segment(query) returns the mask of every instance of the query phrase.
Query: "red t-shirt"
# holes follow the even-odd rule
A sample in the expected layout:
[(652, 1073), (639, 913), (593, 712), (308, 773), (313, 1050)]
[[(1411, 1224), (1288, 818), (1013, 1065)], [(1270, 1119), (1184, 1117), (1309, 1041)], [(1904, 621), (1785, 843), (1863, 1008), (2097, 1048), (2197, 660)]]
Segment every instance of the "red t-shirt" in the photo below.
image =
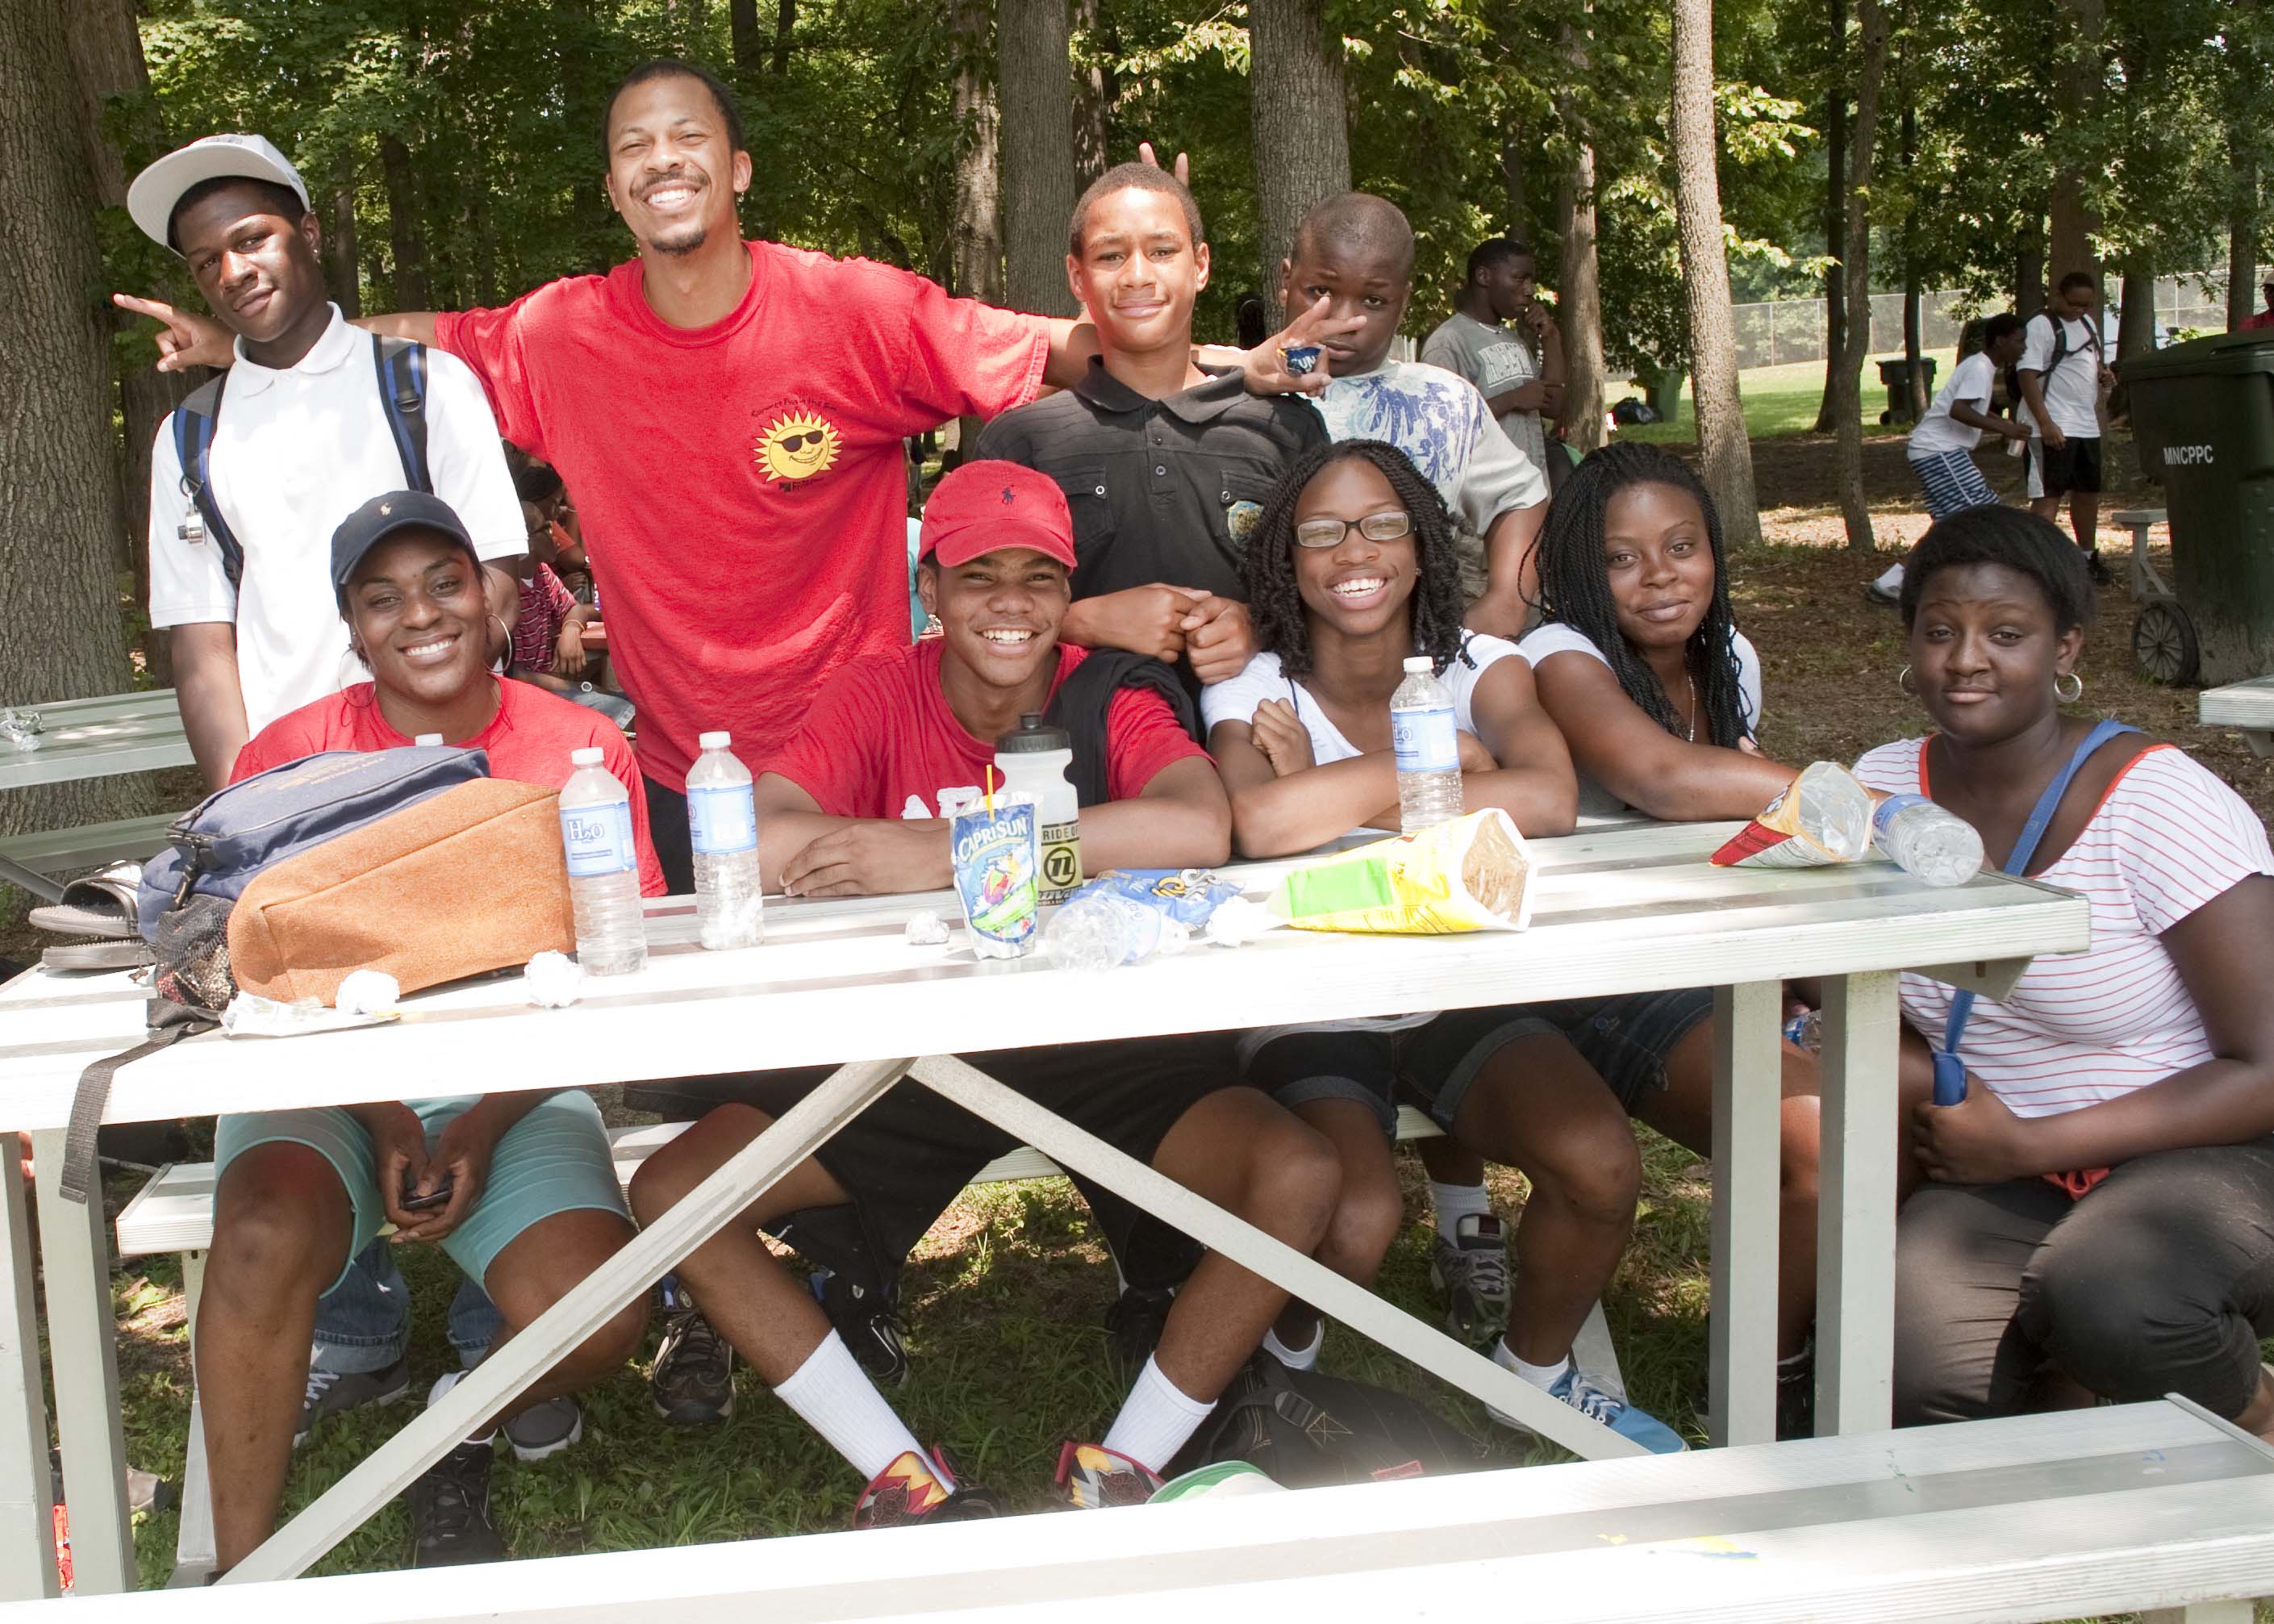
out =
[[(599, 746), (606, 767), (627, 785), (643, 895), (663, 895), (667, 889), (651, 842), (644, 793), (630, 748), (621, 732), (600, 714), (521, 681), (504, 680), (497, 714), (486, 728), (462, 745), (487, 752), (492, 776), (558, 789), (572, 775), (571, 750)], [(374, 752), (414, 744), (388, 723), (376, 705), (373, 684), (365, 682), (290, 712), (261, 730), (240, 750), (232, 768), (230, 782), (309, 755), (328, 751)]]
[(640, 713), (637, 752), (644, 772), (680, 789), (701, 730), (726, 728), (753, 772), (766, 770), (824, 681), (846, 661), (907, 643), (905, 439), (960, 415), (995, 416), (1035, 397), (1050, 342), (1044, 321), (950, 297), (934, 283), (893, 268), (753, 241), (751, 285), (736, 310), (708, 329), (673, 329), (644, 303), (641, 263), (546, 284), (509, 306), (437, 316), (437, 339), (480, 375), (504, 435), (557, 469), (574, 495), (606, 616), (614, 668)]
[[(802, 729), (778, 755), (771, 769), (804, 789), (827, 815), (866, 819), (937, 817), (942, 790), (967, 788), (976, 794), (995, 756), (995, 743), (969, 734), (950, 707), (940, 683), (941, 642), (933, 639), (889, 655), (863, 659), (843, 668), (816, 698)], [(1124, 688), (1111, 700), (1107, 713), (1108, 789), (1114, 801), (1137, 797), (1161, 770), (1179, 760), (1208, 754), (1185, 733), (1165, 699), (1154, 691)], [(1088, 653), (1081, 648), (1062, 645), (1052, 693)]]

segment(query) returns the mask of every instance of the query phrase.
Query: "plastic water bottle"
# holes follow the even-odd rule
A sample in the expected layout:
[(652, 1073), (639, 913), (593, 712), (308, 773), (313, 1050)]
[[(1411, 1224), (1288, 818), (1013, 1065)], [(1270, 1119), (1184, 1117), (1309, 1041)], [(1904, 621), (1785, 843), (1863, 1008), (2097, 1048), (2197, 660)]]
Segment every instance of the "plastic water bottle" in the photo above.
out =
[(596, 746), (571, 751), (575, 771), (559, 795), (560, 813), (575, 920), (578, 962), (589, 976), (634, 972), (644, 966), (646, 951), (644, 916), (629, 795), (624, 784), (603, 765), (603, 752)]
[(1093, 892), (1079, 896), (1059, 908), (1048, 927), (1045, 944), (1052, 959), (1062, 967), (1080, 971), (1103, 971), (1141, 961), (1162, 950), (1177, 951), (1190, 939), (1187, 926), (1158, 910), (1119, 896)]
[(1879, 850), (1903, 870), (1930, 887), (1944, 888), (1963, 884), (1980, 872), (1984, 859), (1984, 845), (1978, 832), (1969, 823), (1924, 797), (1912, 793), (1889, 796), (1878, 805), (1873, 817), (1873, 838)]
[(707, 950), (755, 948), (763, 938), (762, 891), (751, 774), (732, 752), (730, 733), (712, 730), (699, 735), (700, 756), (689, 773), (686, 782), (699, 939)]
[(1455, 707), (1450, 691), (1434, 673), (1434, 662), (1428, 656), (1415, 656), (1404, 661), (1404, 677), (1391, 699), (1392, 736), (1398, 785), (1402, 831), (1410, 834), (1462, 816), (1464, 809)]

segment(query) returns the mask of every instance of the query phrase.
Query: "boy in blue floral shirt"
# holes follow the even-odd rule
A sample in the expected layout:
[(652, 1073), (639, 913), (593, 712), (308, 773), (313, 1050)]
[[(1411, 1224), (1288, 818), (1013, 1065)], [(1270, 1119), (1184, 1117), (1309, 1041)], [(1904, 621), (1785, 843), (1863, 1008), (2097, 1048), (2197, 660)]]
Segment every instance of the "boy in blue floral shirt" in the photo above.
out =
[(1397, 446), (1431, 482), (1457, 520), (1483, 539), (1489, 585), (1466, 616), (1470, 628), (1513, 639), (1525, 629), (1531, 593), (1523, 578), (1528, 550), (1543, 518), (1549, 491), (1544, 472), (1499, 430), (1483, 395), (1468, 380), (1439, 366), (1389, 357), (1412, 291), (1413, 238), (1407, 219), (1395, 205), (1372, 193), (1347, 193), (1317, 205), (1299, 225), (1291, 257), (1282, 264), (1282, 299), (1291, 310), (1329, 298), (1332, 317), (1361, 320), (1359, 330), (1323, 341), (1331, 380), (1323, 394), (1311, 397), (1334, 440), (1379, 439)]

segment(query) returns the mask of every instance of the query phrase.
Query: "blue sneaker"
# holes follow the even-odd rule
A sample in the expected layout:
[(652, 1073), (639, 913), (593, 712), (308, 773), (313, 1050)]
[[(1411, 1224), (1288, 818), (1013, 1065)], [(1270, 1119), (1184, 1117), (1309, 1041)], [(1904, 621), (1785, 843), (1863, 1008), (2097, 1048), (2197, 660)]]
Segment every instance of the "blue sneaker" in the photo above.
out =
[[(1653, 1416), (1599, 1386), (1575, 1363), (1569, 1364), (1562, 1376), (1547, 1390), (1548, 1395), (1655, 1454), (1687, 1453), (1688, 1445), (1670, 1428)], [(1530, 1430), (1514, 1417), (1487, 1407), (1493, 1420), (1517, 1430)]]

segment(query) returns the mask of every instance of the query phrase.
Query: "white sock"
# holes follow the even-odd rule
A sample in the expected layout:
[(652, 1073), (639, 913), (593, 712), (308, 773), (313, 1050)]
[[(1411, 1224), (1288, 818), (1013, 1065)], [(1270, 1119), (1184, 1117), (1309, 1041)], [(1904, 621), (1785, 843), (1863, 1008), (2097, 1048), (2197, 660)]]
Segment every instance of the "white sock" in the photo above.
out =
[(1571, 1362), (1569, 1355), (1550, 1365), (1535, 1365), (1523, 1360), (1513, 1353), (1503, 1338), (1496, 1343), (1492, 1355), (1495, 1363), (1514, 1372), (1529, 1383), (1544, 1391), (1551, 1389), (1570, 1367)]
[(883, 1397), (833, 1329), (790, 1378), (775, 1387), (773, 1393), (869, 1481), (906, 1452), (914, 1451), (929, 1462), (915, 1438)]
[(1290, 1348), (1276, 1336), (1276, 1327), (1267, 1330), (1261, 1345), (1264, 1350), (1288, 1368), (1299, 1371), (1309, 1371), (1315, 1367), (1323, 1345), (1324, 1326), (1322, 1318), (1307, 1346), (1300, 1349)]
[(1897, 563), (1890, 567), (1877, 578), (1875, 585), (1884, 591), (1892, 593), (1900, 592), (1902, 583), (1904, 571), (1902, 563)]
[(1161, 1371), (1156, 1359), (1148, 1358), (1102, 1446), (1134, 1460), (1158, 1474), (1216, 1409), (1215, 1402), (1197, 1401), (1183, 1393)]
[[(440, 1401), (467, 1372), (461, 1371), (451, 1371), (438, 1379), (431, 1390), (427, 1402), (430, 1408)], [(493, 1445), (497, 1431), (493, 1426), (486, 1433), (470, 1436), (465, 1441), (471, 1444)]]
[(1430, 1180), (1427, 1186), (1434, 1211), (1437, 1232), (1449, 1242), (1456, 1239), (1456, 1232), (1460, 1218), (1472, 1215), (1491, 1215), (1493, 1211), (1489, 1193), (1484, 1184), (1443, 1184)]

